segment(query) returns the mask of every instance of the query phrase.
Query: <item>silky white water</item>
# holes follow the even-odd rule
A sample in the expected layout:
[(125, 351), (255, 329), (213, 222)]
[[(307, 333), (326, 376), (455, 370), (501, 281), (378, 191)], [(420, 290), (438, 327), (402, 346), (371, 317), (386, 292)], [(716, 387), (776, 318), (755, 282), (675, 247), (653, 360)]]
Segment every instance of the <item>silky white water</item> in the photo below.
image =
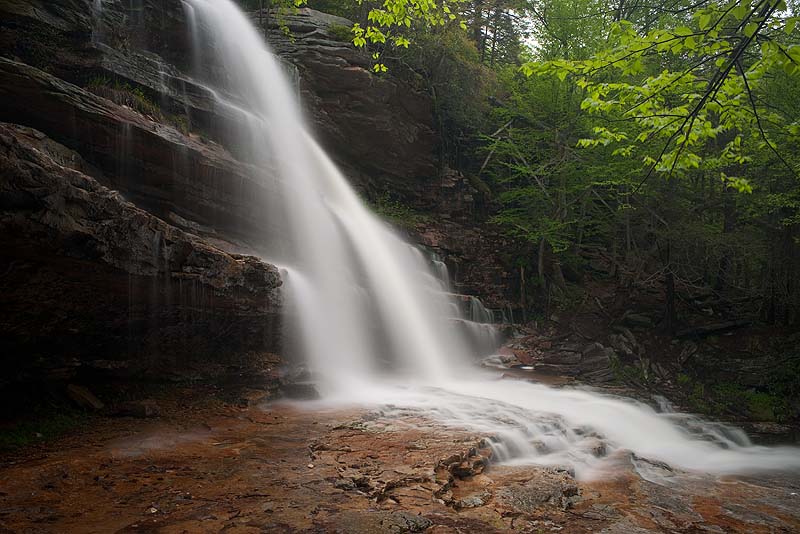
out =
[(753, 447), (741, 432), (685, 416), (658, 413), (641, 404), (607, 395), (504, 380), (472, 367), (470, 333), (484, 336), (490, 316), (479, 302), (470, 302), (471, 322), (452, 315), (456, 305), (422, 253), (406, 243), (367, 209), (339, 171), (307, 131), (294, 91), (280, 65), (249, 20), (230, 0), (184, 0), (195, 46), (194, 58), (203, 58), (203, 71), (195, 74), (218, 91), (220, 105), (241, 108), (244, 118), (236, 139), (243, 154), (264, 171), (263, 179), (276, 181), (280, 195), (263, 206), (283, 233), (276, 235), (265, 228), (265, 249), (269, 260), (284, 265), (284, 283), (310, 369), (329, 402), (378, 404), (417, 410), (442, 421), (496, 437), (495, 452), (504, 461), (569, 464), (585, 475), (617, 451), (627, 451), (681, 468), (713, 472), (800, 468), (800, 449)]

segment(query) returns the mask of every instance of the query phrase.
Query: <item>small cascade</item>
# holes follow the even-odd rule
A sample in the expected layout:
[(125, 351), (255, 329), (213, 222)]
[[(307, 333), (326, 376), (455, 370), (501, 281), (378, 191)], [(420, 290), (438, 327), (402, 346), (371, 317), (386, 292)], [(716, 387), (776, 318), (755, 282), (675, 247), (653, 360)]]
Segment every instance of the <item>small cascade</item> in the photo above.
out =
[(186, 0), (182, 0), (182, 5), (187, 22), (189, 37), (192, 47), (191, 68), (191, 72), (193, 76), (199, 77), (202, 63), (201, 53), (202, 53), (200, 30), (197, 20), (195, 9), (190, 2)]
[(430, 260), (432, 264), (434, 275), (441, 281), (443, 290), (447, 292), (451, 292), (451, 284), (449, 271), (446, 264), (439, 255), (435, 253), (431, 253)]
[(103, 28), (103, 13), (104, 9), (103, 4), (103, 0), (92, 0), (91, 8), (93, 21), (92, 30), (92, 43), (102, 42), (104, 33)]
[(481, 300), (474, 296), (464, 296), (466, 305), (463, 313), (466, 319), (463, 323), (464, 334), (470, 341), (471, 345), (477, 349), (474, 354), (479, 355), (488, 353), (492, 351), (501, 344), (503, 340), (503, 336), (494, 321), (494, 314), (484, 306)]
[(481, 300), (473, 296), (469, 296), (469, 320), (479, 323), (494, 323), (493, 315), (483, 304)]

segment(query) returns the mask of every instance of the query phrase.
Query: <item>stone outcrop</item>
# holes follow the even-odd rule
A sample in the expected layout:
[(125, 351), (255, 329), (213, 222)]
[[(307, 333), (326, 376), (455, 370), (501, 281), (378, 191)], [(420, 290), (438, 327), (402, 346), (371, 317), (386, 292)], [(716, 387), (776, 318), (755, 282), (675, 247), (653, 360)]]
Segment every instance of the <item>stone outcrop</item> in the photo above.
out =
[(257, 171), (236, 160), (221, 146), (211, 142), (202, 143), (193, 137), (185, 135), (172, 126), (161, 124), (131, 109), (114, 103), (28, 65), (0, 57), (0, 118), (38, 129), (57, 141), (78, 152), (92, 165), (99, 180), (164, 218), (173, 213), (186, 220), (197, 221), (206, 226), (219, 229), (229, 237), (262, 232), (267, 222), (263, 208), (264, 202), (276, 193), (269, 180), (257, 180), (261, 173), (268, 173), (269, 169)]
[(2, 123), (0, 129), (0, 216), (3, 274), (1, 282), (4, 302), (0, 316), (3, 332), (4, 382), (17, 381), (33, 375), (64, 379), (88, 373), (115, 376), (199, 377), (214, 374), (245, 354), (274, 351), (279, 341), (280, 277), (276, 268), (250, 256), (227, 253), (135, 206), (85, 173), (89, 167), (80, 155), (30, 128)]
[[(409, 198), (414, 196), (438, 175), (432, 99), (391, 76), (375, 76), (368, 70), (373, 62), (366, 52), (355, 48), (341, 37), (352, 25), (352, 21), (303, 8), (295, 14), (268, 17), (269, 39), (278, 54), (297, 69), (301, 98), (323, 144), (362, 189), (375, 191), (388, 190)], [(292, 39), (287, 39), (282, 24), (291, 32)], [(261, 15), (257, 11), (252, 17), (257, 23)]]
[(568, 467), (494, 464), (460, 478), (443, 468), (473, 457), (482, 440), (470, 432), (431, 421), (412, 410), (395, 413), (357, 409), (300, 410), (288, 404), (242, 407), (217, 401), (206, 389), (178, 388), (171, 397), (158, 399), (162, 414), (157, 421), (128, 419), (122, 434), (115, 419), (98, 420), (91, 431), (44, 445), (33, 456), (0, 465), (0, 528), (13, 532), (43, 531), (174, 532), (211, 533), (232, 531), (372, 534), (472, 532), (476, 533), (539, 532), (638, 534), (643, 533), (797, 532), (800, 527), (796, 473), (716, 477), (673, 470), (663, 464), (624, 452), (609, 458), (605, 470), (592, 479), (576, 479)]

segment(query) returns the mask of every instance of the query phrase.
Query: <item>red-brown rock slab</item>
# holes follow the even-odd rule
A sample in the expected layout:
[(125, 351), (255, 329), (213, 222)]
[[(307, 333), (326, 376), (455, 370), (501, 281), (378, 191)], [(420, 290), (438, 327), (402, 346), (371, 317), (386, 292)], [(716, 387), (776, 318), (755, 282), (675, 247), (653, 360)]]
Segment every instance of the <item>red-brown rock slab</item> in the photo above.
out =
[(180, 391), (181, 402), (158, 399), (162, 414), (157, 420), (97, 417), (91, 428), (45, 445), (5, 455), (0, 464), (0, 532), (106, 533), (111, 532), (209, 533), (293, 532), (392, 533), (586, 532), (626, 533), (647, 532), (798, 532), (800, 523), (797, 493), (800, 481), (787, 475), (717, 478), (668, 472), (639, 476), (642, 462), (622, 453), (601, 479), (593, 482), (576, 481), (567, 468), (492, 465), (484, 437), (434, 422), (417, 412), (363, 407), (327, 408), (319, 403), (245, 405), (205, 399), (192, 406), (190, 392)]

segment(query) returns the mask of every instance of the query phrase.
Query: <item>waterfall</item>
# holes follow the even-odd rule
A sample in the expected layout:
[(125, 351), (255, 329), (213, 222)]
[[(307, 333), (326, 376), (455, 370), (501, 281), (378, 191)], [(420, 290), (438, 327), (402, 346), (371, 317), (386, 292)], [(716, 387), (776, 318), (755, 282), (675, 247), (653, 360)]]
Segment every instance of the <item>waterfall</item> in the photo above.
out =
[(221, 104), (241, 110), (245, 120), (235, 140), (246, 145), (236, 152), (248, 155), (263, 172), (263, 179), (277, 182), (279, 194), (263, 206), (276, 227), (289, 229), (276, 235), (265, 227), (264, 257), (283, 266), (284, 279), (306, 357), (327, 401), (377, 403), (393, 409), (417, 409), (438, 420), (494, 436), (499, 459), (544, 464), (572, 464), (579, 473), (589, 473), (607, 458), (628, 451), (684, 469), (715, 472), (800, 468), (800, 451), (795, 448), (756, 448), (734, 431), (700, 419), (657, 412), (644, 404), (617, 397), (572, 389), (557, 389), (521, 381), (502, 380), (470, 366), (468, 337), (458, 323), (487, 327), (488, 311), (476, 300), (470, 302), (470, 317), (480, 322), (452, 319), (453, 298), (440, 287), (434, 291), (431, 280), (439, 280), (424, 255), (404, 241), (368, 210), (344, 177), (307, 131), (296, 96), (280, 65), (246, 16), (229, 0), (185, 0), (192, 35), (204, 37), (195, 41), (195, 57), (212, 62), (214, 68), (203, 68)]
[[(277, 226), (288, 220), (289, 235), (277, 236), (281, 243), (268, 251), (270, 260), (286, 266), (285, 284), (299, 311), (305, 351), (327, 390), (349, 391), (354, 381), (367, 381), (391, 368), (392, 373), (420, 377), (432, 381), (441, 380), (466, 348), (455, 333), (449, 334), (439, 326), (443, 319), (437, 311), (447, 308), (446, 296), (427, 291), (423, 279), (432, 275), (421, 255), (370, 212), (329, 158), (307, 132), (295, 92), (276, 57), (267, 50), (262, 39), (245, 15), (229, 1), (209, 0), (185, 0), (194, 9), (194, 23), (203, 27), (192, 29), (192, 33), (210, 37), (214, 46), (200, 57), (216, 56), (216, 62), (226, 70), (220, 80), (209, 80), (210, 85), (221, 84), (219, 94), (235, 94), (250, 115), (241, 139), (252, 144), (247, 151), (262, 168), (276, 169), (282, 197), (265, 207)], [(364, 302), (363, 294), (369, 295), (369, 302)]]
[(431, 253), (430, 258), (435, 276), (441, 282), (442, 290), (450, 293), (452, 288), (451, 286), (449, 270), (446, 264), (439, 255), (435, 253)]

